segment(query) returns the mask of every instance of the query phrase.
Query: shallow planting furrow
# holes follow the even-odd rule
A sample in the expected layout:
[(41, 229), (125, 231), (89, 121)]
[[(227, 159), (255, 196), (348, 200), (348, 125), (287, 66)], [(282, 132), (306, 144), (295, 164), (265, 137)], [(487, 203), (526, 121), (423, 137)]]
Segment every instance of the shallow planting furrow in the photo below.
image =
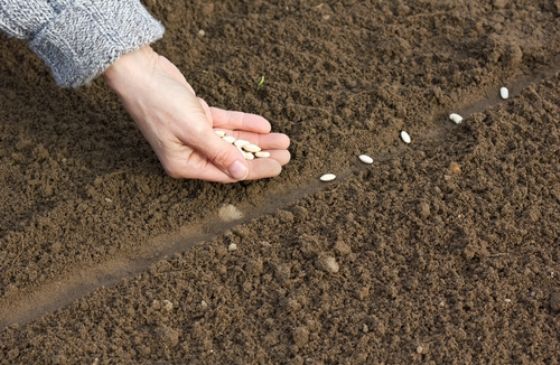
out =
[[(356, 156), (349, 156), (357, 161), (348, 169), (335, 171), (337, 178), (336, 182), (327, 184), (321, 183), (317, 176), (298, 186), (269, 192), (267, 198), (257, 204), (240, 205), (236, 207), (241, 213), (235, 220), (227, 221), (218, 214), (213, 214), (192, 225), (183, 228), (173, 234), (158, 236), (131, 250), (118, 252), (108, 260), (89, 266), (79, 265), (54, 280), (49, 281), (31, 290), (23, 290), (12, 295), (8, 294), (0, 302), (0, 328), (15, 324), (23, 324), (63, 307), (101, 287), (112, 286), (125, 278), (134, 276), (146, 270), (154, 263), (166, 257), (187, 251), (196, 245), (221, 235), (238, 225), (244, 224), (268, 214), (274, 214), (277, 210), (291, 205), (324, 189), (336, 189), (336, 184), (342, 183), (350, 176), (356, 176), (370, 169), (375, 173), (375, 166), (381, 164), (389, 164), (394, 160), (398, 160), (408, 149), (417, 146), (430, 147), (446, 140), (456, 127), (451, 123), (442, 123), (441, 116), (453, 111), (440, 111), (433, 116), (432, 128), (419, 135), (413, 135), (411, 143), (389, 153), (382, 151), (371, 156), (373, 161), (372, 165), (360, 163)], [(487, 91), (481, 94), (488, 96), (467, 105), (458, 106), (456, 111), (462, 115), (468, 124), (469, 115), (491, 109), (501, 102), (499, 88), (493, 91)], [(558, 67), (538, 70), (532, 76), (525, 76), (507, 83), (510, 94), (513, 98), (529, 85), (541, 82), (559, 71)], [(395, 138), (400, 138), (397, 130)]]

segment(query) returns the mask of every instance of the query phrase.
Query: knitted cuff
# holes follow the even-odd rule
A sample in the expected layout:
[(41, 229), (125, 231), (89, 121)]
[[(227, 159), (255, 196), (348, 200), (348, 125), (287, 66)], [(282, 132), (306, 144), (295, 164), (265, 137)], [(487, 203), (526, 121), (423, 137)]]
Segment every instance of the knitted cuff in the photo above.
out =
[(30, 46), (33, 51), (40, 56), (51, 69), (56, 82), (60, 85), (66, 87), (77, 87), (87, 83), (100, 74), (122, 55), (130, 52), (161, 38), (164, 32), (163, 26), (148, 13), (138, 0), (98, 0), (82, 1), (78, 0), (70, 4), (54, 17), (47, 22), (44, 26), (30, 41)]

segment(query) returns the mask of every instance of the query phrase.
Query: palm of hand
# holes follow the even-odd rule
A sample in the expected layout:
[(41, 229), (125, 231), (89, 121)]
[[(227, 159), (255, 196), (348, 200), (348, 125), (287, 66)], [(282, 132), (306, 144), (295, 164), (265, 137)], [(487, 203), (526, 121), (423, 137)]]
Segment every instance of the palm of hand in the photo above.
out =
[[(243, 179), (257, 179), (276, 176), (281, 172), (281, 166), (289, 162), (290, 156), (288, 151), (289, 139), (285, 134), (270, 133), (271, 124), (262, 117), (252, 114), (230, 111), (209, 107), (204, 100), (196, 97), (195, 92), (178, 69), (166, 58), (159, 55), (152, 68), (146, 88), (130, 101), (123, 97), (125, 105), (137, 123), (140, 129), (154, 150), (167, 173), (174, 178), (200, 179), (219, 182), (233, 182)], [(213, 128), (218, 128), (238, 138), (245, 139), (260, 146), (271, 153), (271, 158), (245, 161), (237, 148), (215, 136)], [(236, 160), (238, 173), (240, 162), (247, 170), (242, 176), (231, 169)]]

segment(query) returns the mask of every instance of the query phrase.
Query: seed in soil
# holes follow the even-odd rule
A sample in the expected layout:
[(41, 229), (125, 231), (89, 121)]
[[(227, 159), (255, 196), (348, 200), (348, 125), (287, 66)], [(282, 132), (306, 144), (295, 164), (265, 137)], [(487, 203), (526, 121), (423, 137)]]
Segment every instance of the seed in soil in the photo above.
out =
[(505, 87), (501, 87), (500, 90), (500, 95), (503, 100), (504, 98), (504, 100), (509, 98), (509, 90)]
[(364, 154), (360, 155), (357, 157), (361, 160), (360, 161), (366, 164), (371, 164), (373, 163), (373, 159), (369, 156)]
[(224, 131), (220, 130), (215, 130), (214, 133), (220, 137), (222, 137), (222, 138), (226, 136), (224, 135), (226, 135)]
[(271, 156), (270, 152), (264, 151), (260, 151), (253, 154), (258, 158), (269, 158)]
[(403, 142), (407, 144), (410, 144), (411, 142), (411, 138), (409, 134), (405, 131), (401, 131), (400, 134), (400, 136)]
[(331, 173), (329, 173), (322, 175), (320, 178), (321, 181), (325, 182), (329, 182), (334, 180), (335, 178), (336, 180), (336, 175), (335, 175)]
[(243, 146), (242, 147), (245, 151), (255, 153), (261, 151), (261, 148), (254, 144), (250, 143)]
[(236, 141), (235, 137), (228, 135), (227, 135), (223, 137), (223, 140), (228, 143), (232, 143), (231, 144), (235, 142)]
[(460, 115), (456, 113), (452, 113), (449, 115), (449, 119), (454, 122), (454, 123), (458, 125), (458, 124), (462, 123), (463, 119), (464, 118)]
[(236, 251), (237, 249), (237, 245), (235, 243), (231, 243), (228, 247), (228, 251)]
[(246, 160), (252, 160), (256, 157), (253, 154), (253, 153), (242, 151), (243, 155)]
[(234, 144), (235, 146), (241, 148), (246, 145), (250, 144), (250, 142), (242, 139), (239, 139), (234, 142)]

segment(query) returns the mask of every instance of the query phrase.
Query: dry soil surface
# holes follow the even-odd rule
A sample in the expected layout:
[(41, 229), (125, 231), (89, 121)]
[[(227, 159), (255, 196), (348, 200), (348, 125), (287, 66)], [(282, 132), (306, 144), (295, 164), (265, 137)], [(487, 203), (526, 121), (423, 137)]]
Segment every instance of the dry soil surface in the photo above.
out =
[[(558, 363), (560, 338), (560, 2), (556, 1), (279, 1), (149, 1), (146, 6), (167, 26), (166, 38), (154, 46), (178, 65), (199, 94), (211, 104), (266, 115), (275, 129), (291, 136), (292, 161), (277, 179), (228, 186), (166, 178), (153, 154), (122, 108), (100, 80), (77, 91), (57, 89), (41, 62), (20, 42), (2, 38), (0, 45), (0, 363), (275, 363), (305, 364), (452, 363)], [(228, 224), (217, 217), (220, 206), (234, 203), (246, 217)], [(319, 184), (316, 177), (327, 170), (340, 176), (334, 183)], [(445, 116), (454, 110), (467, 117), (461, 125), (453, 125)], [(372, 166), (361, 165), (355, 156), (367, 152), (375, 159)], [(412, 144), (404, 145), (398, 137), (401, 128), (412, 134)], [(510, 86), (511, 99), (499, 100), (498, 88)], [(265, 75), (265, 88), (256, 88), (261, 75)]]

